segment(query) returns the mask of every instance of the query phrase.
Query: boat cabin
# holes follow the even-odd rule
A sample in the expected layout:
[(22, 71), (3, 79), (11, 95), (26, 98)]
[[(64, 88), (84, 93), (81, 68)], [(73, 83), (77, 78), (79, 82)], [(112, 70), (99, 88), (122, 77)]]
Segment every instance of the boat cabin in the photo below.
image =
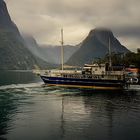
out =
[(89, 64), (85, 64), (83, 68), (83, 72), (82, 70), (83, 74), (87, 74), (98, 75), (104, 75), (106, 72), (106, 68), (105, 64), (96, 64), (98, 63), (90, 65)]

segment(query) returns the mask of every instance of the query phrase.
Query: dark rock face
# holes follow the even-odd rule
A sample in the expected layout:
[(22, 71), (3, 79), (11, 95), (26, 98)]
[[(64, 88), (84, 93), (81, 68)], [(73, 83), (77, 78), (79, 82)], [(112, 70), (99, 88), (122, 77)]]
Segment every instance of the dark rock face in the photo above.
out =
[(91, 30), (89, 34), (86, 38), (80, 45), (80, 49), (75, 53), (74, 53), (68, 61), (67, 64), (72, 65), (82, 65), (86, 63), (90, 63), (96, 58), (102, 58), (108, 53), (109, 43), (109, 38), (110, 40), (111, 52), (118, 53), (126, 53), (130, 51), (127, 48), (120, 44), (120, 42), (116, 39), (111, 31), (107, 29), (101, 28), (96, 28), (98, 29)]
[(8, 27), (8, 30), (17, 31), (19, 30), (17, 29), (16, 26), (12, 21), (8, 12), (6, 4), (3, 0), (0, 0), (0, 29), (7, 29)]
[(26, 47), (24, 41), (19, 32), (17, 27), (16, 26), (12, 21), (9, 14), (7, 9), (6, 4), (3, 0), (0, 0), (0, 69), (5, 70), (23, 69), (32, 69), (37, 65), (41, 67), (46, 65), (46, 63), (40, 59), (34, 56)]
[(11, 19), (8, 13), (7, 6), (6, 8), (6, 3), (2, 0), (0, 0), (0, 17), (1, 21), (0, 19), (0, 24), (4, 26), (9, 24), (10, 23), (11, 25)]

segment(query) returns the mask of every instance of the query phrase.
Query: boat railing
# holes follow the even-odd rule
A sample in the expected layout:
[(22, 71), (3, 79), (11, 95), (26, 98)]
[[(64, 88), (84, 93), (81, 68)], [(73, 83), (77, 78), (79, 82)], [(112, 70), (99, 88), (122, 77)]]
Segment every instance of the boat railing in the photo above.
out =
[(67, 74), (72, 73), (81, 73), (81, 71), (79, 70), (48, 70), (46, 71), (45, 72), (45, 73), (54, 74), (58, 74), (69, 73)]
[(120, 71), (107, 71), (106, 73), (102, 74), (82, 74), (82, 71), (80, 70), (62, 70), (64, 71), (60, 70), (46, 70), (48, 71), (43, 71), (44, 74), (42, 75), (46, 75), (52, 77), (59, 77), (68, 78), (72, 78), (87, 79), (106, 79), (110, 80), (108, 79), (113, 80), (123, 80), (124, 78), (124, 72)]
[(93, 74), (95, 75), (83, 74), (62, 74), (59, 76), (66, 78), (74, 78), (78, 79), (76, 78), (81, 79), (102, 79), (115, 80), (123, 80), (124, 79), (124, 75), (97, 75)]

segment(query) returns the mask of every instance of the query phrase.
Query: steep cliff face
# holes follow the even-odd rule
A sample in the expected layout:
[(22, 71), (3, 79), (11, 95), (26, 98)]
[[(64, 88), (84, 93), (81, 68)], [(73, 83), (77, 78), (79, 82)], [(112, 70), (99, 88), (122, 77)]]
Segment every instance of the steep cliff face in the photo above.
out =
[(11, 21), (12, 22), (10, 17), (8, 13), (7, 6), (6, 8), (6, 3), (2, 0), (0, 0), (0, 17), (1, 21), (0, 19), (0, 25), (5, 26), (11, 25)]
[[(0, 69), (32, 69), (37, 65), (41, 67), (42, 67), (42, 63), (44, 68), (45, 64), (45, 62), (41, 60), (36, 57), (29, 51), (25, 45), (24, 41), (19, 32), (17, 27), (16, 26), (12, 21), (8, 12), (6, 4), (3, 0), (0, 0)], [(40, 61), (41, 63), (41, 64), (39, 63)], [(47, 66), (47, 63), (46, 64)]]
[(0, 30), (3, 29), (15, 32), (18, 32), (18, 30), (16, 26), (12, 20), (11, 19), (7, 9), (6, 3), (2, 0), (0, 0)]
[(120, 42), (115, 38), (113, 34), (110, 30), (101, 28), (96, 28), (98, 29), (91, 30), (89, 34), (86, 38), (80, 45), (80, 49), (75, 53), (74, 53), (68, 61), (67, 64), (72, 65), (82, 65), (86, 63), (90, 63), (96, 58), (102, 58), (107, 54), (109, 49), (108, 50), (109, 44), (109, 38), (110, 40), (111, 52), (118, 53), (126, 53), (130, 51), (127, 48), (120, 44)]

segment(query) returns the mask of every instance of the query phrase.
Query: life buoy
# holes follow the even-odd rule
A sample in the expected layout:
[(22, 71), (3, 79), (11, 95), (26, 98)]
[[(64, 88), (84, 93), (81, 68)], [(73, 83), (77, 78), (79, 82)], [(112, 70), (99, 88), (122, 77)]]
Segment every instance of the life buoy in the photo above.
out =
[(138, 83), (139, 79), (138, 81), (138, 78), (133, 78), (132, 81), (134, 83)]
[(127, 80), (126, 78), (126, 83), (135, 84), (133, 83), (137, 84), (139, 82), (138, 78), (128, 78)]

